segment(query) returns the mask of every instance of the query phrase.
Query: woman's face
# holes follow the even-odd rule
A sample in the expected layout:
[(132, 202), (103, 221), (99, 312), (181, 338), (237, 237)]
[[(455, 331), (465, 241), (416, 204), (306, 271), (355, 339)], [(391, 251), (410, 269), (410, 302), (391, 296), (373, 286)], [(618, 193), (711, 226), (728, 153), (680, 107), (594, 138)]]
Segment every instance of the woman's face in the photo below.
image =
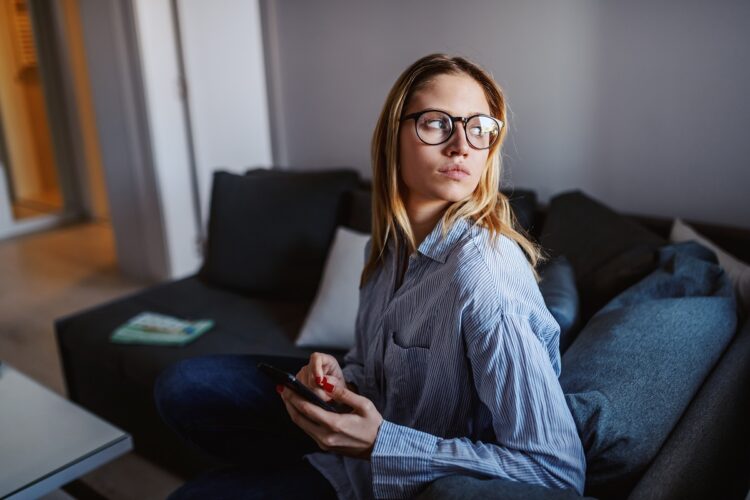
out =
[[(463, 123), (455, 121), (453, 133), (447, 142), (437, 145), (429, 145), (422, 142), (416, 133), (414, 120), (405, 120), (401, 125), (399, 136), (399, 162), (401, 178), (407, 189), (406, 201), (409, 206), (440, 203), (447, 204), (468, 198), (477, 186), (490, 150), (478, 150), (471, 147), (467, 141)], [(442, 110), (453, 116), (467, 117), (480, 113), (492, 115), (482, 87), (472, 78), (465, 74), (444, 74), (436, 77), (425, 87), (414, 93), (405, 107), (403, 115), (430, 109)], [(456, 169), (464, 170), (463, 174), (455, 172)]]

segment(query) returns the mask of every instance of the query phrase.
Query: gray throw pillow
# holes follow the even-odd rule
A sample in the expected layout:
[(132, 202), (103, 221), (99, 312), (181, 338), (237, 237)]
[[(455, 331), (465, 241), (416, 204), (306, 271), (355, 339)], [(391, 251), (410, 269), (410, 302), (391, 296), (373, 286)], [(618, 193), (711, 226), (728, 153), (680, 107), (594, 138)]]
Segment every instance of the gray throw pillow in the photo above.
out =
[(619, 295), (593, 316), (563, 357), (560, 381), (586, 451), (587, 461), (586, 494), (610, 498), (624, 497), (654, 457), (736, 331), (736, 308), (730, 280), (718, 265), (714, 253), (694, 241), (662, 247), (658, 253), (658, 268), (642, 280)]
[(656, 267), (656, 250), (668, 241), (647, 229), (631, 219), (618, 213), (599, 201), (580, 191), (571, 191), (554, 196), (550, 201), (540, 239), (541, 246), (554, 256), (562, 254), (568, 258), (574, 270), (580, 299), (581, 313), (581, 323), (585, 324), (597, 311), (618, 294), (644, 277)]

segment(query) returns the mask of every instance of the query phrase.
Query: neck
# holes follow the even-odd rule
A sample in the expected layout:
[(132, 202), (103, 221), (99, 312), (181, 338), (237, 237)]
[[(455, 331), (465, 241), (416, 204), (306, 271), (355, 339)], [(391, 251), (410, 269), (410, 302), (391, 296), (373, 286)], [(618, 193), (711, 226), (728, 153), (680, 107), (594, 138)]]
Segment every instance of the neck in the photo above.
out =
[(434, 200), (430, 201), (416, 200), (412, 197), (405, 203), (407, 213), (415, 239), (417, 249), (421, 243), (433, 229), (444, 213), (450, 203), (443, 200)]

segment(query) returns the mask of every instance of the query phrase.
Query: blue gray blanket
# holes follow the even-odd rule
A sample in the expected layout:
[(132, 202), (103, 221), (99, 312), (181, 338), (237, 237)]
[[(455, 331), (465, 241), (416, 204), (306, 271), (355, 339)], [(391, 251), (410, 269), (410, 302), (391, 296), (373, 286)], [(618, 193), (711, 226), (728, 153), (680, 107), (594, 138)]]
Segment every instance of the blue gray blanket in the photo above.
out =
[(659, 251), (659, 263), (656, 270), (615, 298), (593, 316), (563, 357), (560, 381), (587, 453), (587, 494), (615, 498), (626, 495), (658, 451), (734, 334), (737, 320), (736, 303), (731, 284), (710, 250), (692, 241), (663, 247)]

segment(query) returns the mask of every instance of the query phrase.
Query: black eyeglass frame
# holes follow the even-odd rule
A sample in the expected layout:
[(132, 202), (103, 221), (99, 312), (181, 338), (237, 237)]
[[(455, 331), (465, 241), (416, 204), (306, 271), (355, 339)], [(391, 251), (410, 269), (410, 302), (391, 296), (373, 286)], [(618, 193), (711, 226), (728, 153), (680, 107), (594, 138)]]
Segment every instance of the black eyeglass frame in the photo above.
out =
[[(415, 132), (420, 141), (427, 145), (440, 145), (449, 141), (456, 129), (455, 122), (459, 120), (462, 124), (467, 142), (471, 148), (478, 150), (485, 150), (491, 148), (497, 140), (504, 125), (503, 121), (497, 119), (489, 115), (479, 113), (466, 117), (456, 116), (452, 116), (444, 110), (431, 108), (412, 113), (401, 117), (399, 123), (410, 119), (414, 119), (415, 128)], [(437, 143), (428, 143), (420, 136), (417, 127), (418, 119), (424, 114), (430, 112), (439, 112), (444, 114), (449, 117), (451, 125), (451, 130), (445, 140)], [(473, 145), (468, 136), (467, 122), (476, 117), (484, 117), (489, 118), (496, 122), (498, 126), (498, 133), (494, 140), (485, 148), (479, 148)]]

